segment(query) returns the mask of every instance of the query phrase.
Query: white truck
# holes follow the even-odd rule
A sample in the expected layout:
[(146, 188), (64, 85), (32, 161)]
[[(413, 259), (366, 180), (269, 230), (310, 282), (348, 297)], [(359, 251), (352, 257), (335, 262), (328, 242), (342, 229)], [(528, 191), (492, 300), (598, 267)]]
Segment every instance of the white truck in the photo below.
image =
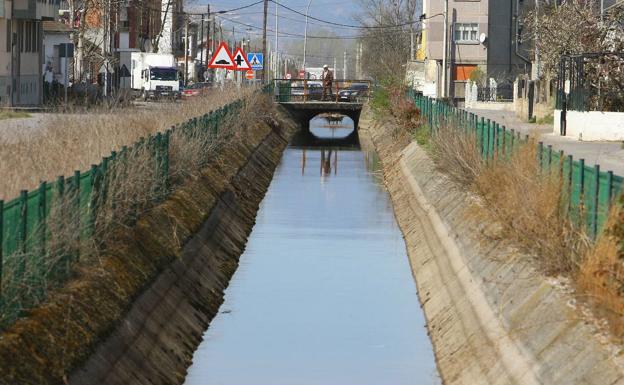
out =
[(156, 99), (164, 97), (175, 99), (180, 98), (180, 89), (178, 71), (174, 56), (170, 54), (149, 53), (141, 52), (131, 52), (131, 86), (134, 92), (139, 94), (144, 100), (152, 99)]

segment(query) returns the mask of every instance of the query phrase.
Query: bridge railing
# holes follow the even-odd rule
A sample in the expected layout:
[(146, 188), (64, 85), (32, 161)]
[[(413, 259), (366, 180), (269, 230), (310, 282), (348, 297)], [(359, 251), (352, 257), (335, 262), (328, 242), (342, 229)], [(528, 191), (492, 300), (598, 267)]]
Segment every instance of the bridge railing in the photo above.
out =
[(275, 100), (280, 103), (297, 102), (318, 102), (347, 103), (362, 103), (370, 98), (372, 85), (370, 80), (344, 79), (335, 79), (329, 84), (325, 83), (321, 80), (311, 79), (273, 79)]

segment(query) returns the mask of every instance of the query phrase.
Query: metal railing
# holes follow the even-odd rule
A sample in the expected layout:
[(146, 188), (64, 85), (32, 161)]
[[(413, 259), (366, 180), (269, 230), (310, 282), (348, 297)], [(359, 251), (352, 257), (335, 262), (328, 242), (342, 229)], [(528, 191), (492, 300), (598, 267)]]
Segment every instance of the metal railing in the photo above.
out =
[[(154, 134), (102, 159), (101, 163), (94, 165), (87, 171), (77, 171), (70, 177), (59, 176), (54, 182), (42, 182), (37, 189), (30, 191), (23, 190), (18, 197), (6, 203), (0, 200), (0, 315), (0, 328), (11, 322), (22, 311), (39, 303), (44, 299), (49, 288), (59, 285), (71, 275), (75, 263), (81, 259), (81, 249), (93, 239), (96, 232), (96, 216), (101, 207), (114, 207), (130, 197), (117, 195), (114, 189), (124, 183), (133, 183), (124, 179), (127, 171), (138, 160), (152, 165), (153, 170), (141, 169), (146, 174), (145, 178), (154, 180), (148, 187), (152, 198), (157, 202), (167, 197), (172, 192), (169, 165), (170, 143), (174, 136), (195, 141), (214, 141), (220, 134), (220, 123), (227, 117), (237, 113), (243, 105), (239, 100), (209, 113), (189, 120), (160, 133)], [(58, 256), (59, 240), (50, 239), (52, 232), (60, 230), (67, 234), (62, 241), (62, 255)], [(266, 93), (272, 93), (272, 84), (262, 90)], [(139, 206), (135, 212), (125, 212), (130, 216), (139, 215)], [(124, 218), (117, 218), (116, 222), (124, 222)]]
[(505, 84), (493, 88), (489, 87), (479, 87), (477, 91), (477, 100), (485, 102), (504, 102), (513, 101), (513, 85), (509, 84), (510, 85)]
[(319, 102), (350, 103), (361, 103), (370, 98), (372, 85), (370, 80), (354, 80), (334, 79), (330, 85), (324, 84), (322, 80), (300, 79), (274, 79), (275, 98), (279, 103), (296, 102)]
[[(624, 193), (624, 178), (615, 174), (611, 171), (603, 171), (598, 164), (586, 167), (584, 159), (574, 160), (573, 155), (567, 155), (562, 151), (555, 151), (551, 145), (546, 145), (542, 142), (537, 142), (538, 157), (537, 161), (545, 172), (557, 172), (561, 179), (568, 211), (572, 219), (577, 225), (585, 227), (588, 234), (595, 240), (607, 221), (609, 212), (615, 203), (617, 197)], [(522, 136), (519, 132), (464, 110), (453, 107), (441, 101), (410, 92), (410, 96), (414, 101), (430, 129), (434, 130), (442, 124), (449, 124), (457, 129), (475, 133), (479, 150), (486, 161), (511, 154), (519, 145), (531, 142), (528, 135)]]

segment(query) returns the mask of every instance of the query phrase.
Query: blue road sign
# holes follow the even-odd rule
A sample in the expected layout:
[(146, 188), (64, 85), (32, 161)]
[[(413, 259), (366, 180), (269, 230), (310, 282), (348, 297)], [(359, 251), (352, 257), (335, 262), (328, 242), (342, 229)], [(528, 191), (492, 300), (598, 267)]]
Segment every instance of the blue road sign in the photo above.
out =
[(263, 68), (263, 54), (261, 53), (247, 53), (247, 58), (253, 70), (262, 70)]

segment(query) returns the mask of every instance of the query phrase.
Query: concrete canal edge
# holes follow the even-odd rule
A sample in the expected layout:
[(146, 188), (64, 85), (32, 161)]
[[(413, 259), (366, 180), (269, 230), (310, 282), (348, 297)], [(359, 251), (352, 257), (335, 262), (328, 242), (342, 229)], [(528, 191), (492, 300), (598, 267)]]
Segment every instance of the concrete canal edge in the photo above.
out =
[(204, 332), (223, 300), (223, 293), (238, 265), (238, 258), (243, 252), (258, 209), (289, 140), (297, 128), (286, 112), (280, 111), (275, 121), (246, 128), (244, 134), (226, 145), (199, 177), (174, 192), (171, 197), (139, 219), (135, 226), (118, 234), (120, 248), (102, 258), (102, 269), (99, 273), (85, 274), (62, 289), (28, 317), (19, 321), (6, 333), (0, 336), (0, 384), (82, 384), (97, 385), (181, 384)]
[(439, 370), (444, 384), (532, 384), (554, 385), (586, 384), (599, 385), (624, 384), (624, 364), (619, 349), (611, 345), (575, 304), (574, 298), (557, 281), (545, 278), (533, 268), (529, 257), (521, 254), (502, 243), (483, 242), (483, 234), (491, 225), (476, 222), (466, 214), (473, 197), (439, 172), (423, 149), (398, 132), (392, 122), (380, 123), (373, 120), (371, 111), (365, 110), (360, 121), (360, 134), (370, 137), (382, 161), (386, 186), (390, 192), (396, 217), (403, 234)]

